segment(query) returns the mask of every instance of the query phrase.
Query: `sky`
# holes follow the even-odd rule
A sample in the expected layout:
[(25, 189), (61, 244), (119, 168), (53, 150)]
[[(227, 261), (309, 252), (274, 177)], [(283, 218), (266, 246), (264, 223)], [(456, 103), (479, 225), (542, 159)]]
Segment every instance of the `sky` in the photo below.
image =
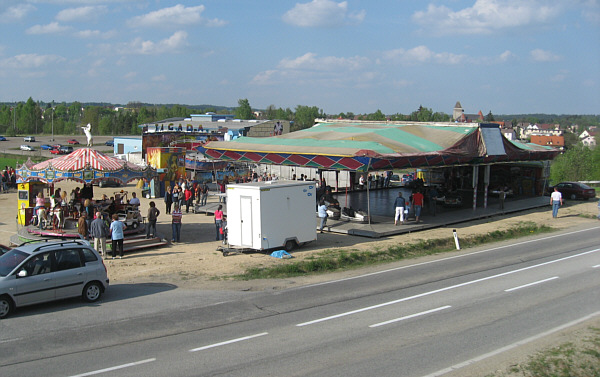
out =
[(449, 114), (459, 100), (466, 113), (521, 114), (600, 114), (600, 0), (345, 0), (217, 0), (195, 1), (121, 0), (0, 0), (0, 102), (25, 101), (29, 98), (45, 102), (105, 102), (124, 105), (131, 101), (159, 104), (238, 106), (238, 99), (247, 99), (253, 109), (316, 106), (328, 114), (361, 113), (408, 114), (423, 106)]

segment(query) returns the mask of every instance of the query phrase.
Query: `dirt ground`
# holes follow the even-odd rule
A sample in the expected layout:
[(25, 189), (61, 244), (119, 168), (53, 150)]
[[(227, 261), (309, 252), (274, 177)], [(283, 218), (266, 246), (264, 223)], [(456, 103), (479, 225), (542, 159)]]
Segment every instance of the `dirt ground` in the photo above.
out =
[[(251, 253), (224, 257), (216, 248), (222, 244), (215, 240), (216, 234), (212, 216), (184, 212), (181, 239), (181, 243), (129, 254), (122, 260), (109, 259), (105, 261), (112, 284), (119, 284), (152, 282), (169, 283), (185, 289), (271, 290), (312, 283), (330, 279), (361, 274), (368, 270), (387, 267), (380, 266), (329, 274), (284, 279), (240, 281), (229, 277), (244, 272), (247, 268), (276, 265), (290, 261), (271, 257), (265, 253)], [(597, 201), (571, 202), (559, 210), (559, 219), (551, 219), (550, 207), (455, 225), (450, 228), (440, 228), (380, 239), (373, 239), (329, 233), (319, 234), (317, 240), (293, 252), (294, 260), (303, 259), (328, 249), (339, 249), (360, 250), (384, 248), (391, 244), (406, 243), (429, 238), (452, 237), (452, 229), (456, 229), (460, 237), (510, 228), (521, 222), (531, 222), (548, 225), (559, 229), (600, 225), (596, 217), (598, 212)], [(578, 339), (590, 324), (600, 328), (600, 319), (596, 318), (589, 322), (500, 355), (459, 371), (461, 376), (476, 376), (485, 375), (496, 370), (502, 370), (520, 360), (526, 355), (549, 344)], [(0, 194), (0, 227), (0, 243), (8, 245), (10, 236), (16, 233), (17, 196), (15, 190), (7, 194)], [(157, 232), (169, 240), (171, 235), (170, 216), (164, 215), (164, 202), (160, 199), (153, 199), (161, 211), (157, 225)], [(110, 196), (122, 189), (94, 187), (95, 198), (104, 193)], [(77, 185), (74, 181), (56, 185), (68, 192)], [(141, 208), (145, 217), (151, 199), (141, 198)], [(122, 188), (130, 193), (135, 190), (140, 197), (140, 193), (132, 184)], [(417, 262), (413, 260), (401, 262), (408, 264)], [(211, 197), (210, 201), (218, 199)]]

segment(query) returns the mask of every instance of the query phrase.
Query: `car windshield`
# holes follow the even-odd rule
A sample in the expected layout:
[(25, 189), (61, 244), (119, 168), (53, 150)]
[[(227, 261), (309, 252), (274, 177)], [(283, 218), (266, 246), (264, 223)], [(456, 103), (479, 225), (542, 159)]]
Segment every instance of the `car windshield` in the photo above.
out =
[(4, 277), (8, 275), (12, 271), (22, 262), (27, 258), (29, 254), (23, 252), (17, 249), (13, 249), (8, 252), (0, 257), (0, 276)]

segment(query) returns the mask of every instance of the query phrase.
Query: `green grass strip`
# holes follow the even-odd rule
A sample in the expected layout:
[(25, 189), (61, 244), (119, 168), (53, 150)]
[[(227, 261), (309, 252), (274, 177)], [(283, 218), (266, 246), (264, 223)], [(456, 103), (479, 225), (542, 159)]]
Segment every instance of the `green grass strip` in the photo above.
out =
[[(242, 280), (276, 278), (281, 278), (329, 272), (355, 268), (381, 263), (386, 263), (406, 259), (447, 252), (455, 250), (454, 237), (423, 240), (409, 244), (402, 244), (391, 246), (385, 249), (378, 248), (366, 251), (350, 250), (326, 250), (305, 260), (297, 261), (293, 259), (282, 260), (283, 264), (277, 266), (252, 268), (247, 269), (245, 273), (233, 277)], [(494, 242), (518, 238), (535, 234), (551, 232), (553, 228), (543, 225), (539, 225), (533, 222), (522, 222), (506, 230), (499, 230), (484, 234), (460, 238), (461, 248), (467, 248)]]

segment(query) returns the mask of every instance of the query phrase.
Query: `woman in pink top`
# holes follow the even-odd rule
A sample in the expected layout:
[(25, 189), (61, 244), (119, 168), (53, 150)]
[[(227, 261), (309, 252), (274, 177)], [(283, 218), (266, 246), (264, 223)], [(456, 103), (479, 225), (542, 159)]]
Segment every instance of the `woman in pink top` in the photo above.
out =
[(217, 210), (216, 210), (214, 214), (216, 230), (216, 240), (223, 240), (223, 235), (221, 231), (223, 220), (224, 215), (222, 209), (222, 205), (219, 205)]

